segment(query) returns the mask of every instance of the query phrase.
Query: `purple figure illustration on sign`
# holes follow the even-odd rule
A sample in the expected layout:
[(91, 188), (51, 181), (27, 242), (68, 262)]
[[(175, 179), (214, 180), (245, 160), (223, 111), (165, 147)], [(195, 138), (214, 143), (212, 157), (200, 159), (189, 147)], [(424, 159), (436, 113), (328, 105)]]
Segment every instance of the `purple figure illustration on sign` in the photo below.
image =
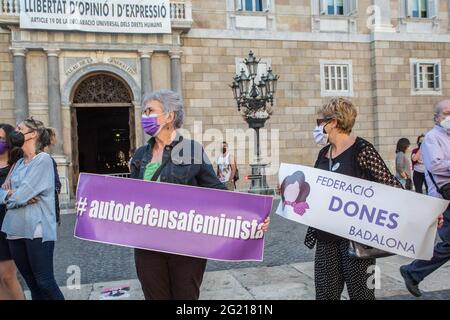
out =
[(308, 203), (306, 202), (307, 198), (310, 193), (310, 185), (305, 181), (305, 177), (304, 173), (300, 171), (296, 171), (291, 175), (286, 177), (283, 181), (281, 185), (281, 195), (283, 206), (283, 210), (286, 205), (291, 206), (296, 214), (303, 215), (309, 207)]

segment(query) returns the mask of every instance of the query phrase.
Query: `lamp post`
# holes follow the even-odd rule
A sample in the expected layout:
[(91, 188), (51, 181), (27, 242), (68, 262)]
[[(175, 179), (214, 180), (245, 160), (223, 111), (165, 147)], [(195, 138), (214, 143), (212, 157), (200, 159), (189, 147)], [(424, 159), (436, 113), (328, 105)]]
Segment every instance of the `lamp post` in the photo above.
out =
[(276, 91), (277, 83), (280, 76), (273, 74), (271, 67), (268, 69), (267, 74), (262, 75), (257, 82), (258, 74), (258, 67), (260, 60), (255, 57), (251, 50), (248, 56), (244, 61), (245, 67), (241, 69), (240, 74), (235, 76), (233, 82), (230, 86), (233, 92), (234, 98), (237, 103), (238, 110), (243, 116), (249, 127), (255, 130), (256, 136), (256, 164), (249, 164), (252, 168), (252, 177), (256, 178), (251, 180), (250, 192), (256, 192), (268, 189), (265, 177), (264, 170), (267, 164), (262, 163), (260, 147), (260, 140), (259, 129), (264, 127), (265, 123), (270, 117), (273, 111), (274, 96)]

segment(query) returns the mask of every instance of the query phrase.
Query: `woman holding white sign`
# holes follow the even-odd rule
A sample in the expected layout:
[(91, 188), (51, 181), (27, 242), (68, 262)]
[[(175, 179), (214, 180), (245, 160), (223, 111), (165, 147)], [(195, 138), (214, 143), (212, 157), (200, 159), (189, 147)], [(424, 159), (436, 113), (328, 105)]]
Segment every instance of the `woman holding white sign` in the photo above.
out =
[[(181, 98), (177, 93), (167, 90), (162, 90), (148, 94), (143, 97), (143, 112), (141, 122), (144, 132), (152, 137), (147, 143), (136, 151), (130, 163), (131, 173), (131, 178), (138, 179), (226, 190), (225, 186), (218, 178), (202, 146), (196, 141), (185, 139), (176, 131), (182, 127), (184, 116), (184, 112)], [(206, 266), (207, 260), (205, 259), (148, 250), (135, 249), (135, 261), (138, 277), (147, 300), (195, 300), (199, 298), (199, 292)], [(268, 217), (262, 227), (262, 231), (267, 231), (269, 219)]]
[[(399, 181), (394, 177), (372, 144), (362, 138), (350, 136), (358, 113), (355, 107), (349, 100), (341, 98), (333, 98), (321, 108), (318, 113), (317, 126), (314, 131), (314, 138), (317, 144), (326, 146), (319, 152), (314, 168), (318, 168), (401, 188)], [(346, 284), (350, 299), (375, 300), (374, 285), (369, 285), (371, 274), (376, 263), (375, 259), (359, 259), (351, 256), (349, 252), (350, 241), (341, 237), (319, 230), (309, 228), (306, 236), (305, 245), (312, 249), (316, 244), (315, 263), (315, 277), (316, 299), (323, 300), (339, 300)]]

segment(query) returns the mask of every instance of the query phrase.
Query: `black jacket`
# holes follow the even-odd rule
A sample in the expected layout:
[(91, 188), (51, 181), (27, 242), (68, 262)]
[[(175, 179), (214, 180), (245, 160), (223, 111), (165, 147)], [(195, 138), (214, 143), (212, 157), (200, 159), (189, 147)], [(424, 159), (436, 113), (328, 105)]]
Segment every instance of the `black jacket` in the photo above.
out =
[(57, 164), (53, 158), (52, 159), (53, 164), (54, 168), (55, 182), (55, 199), (56, 217), (56, 221), (59, 226), (60, 223), (60, 213), (59, 194), (60, 194), (62, 185), (61, 184), (57, 168)]
[[(166, 158), (170, 160), (162, 170), (159, 178), (161, 182), (202, 187), (227, 190), (224, 184), (220, 182), (202, 146), (196, 141), (185, 139), (178, 133), (175, 139), (170, 145), (165, 146), (163, 154), (163, 163)], [(130, 177), (136, 179), (143, 179), (145, 170), (148, 163), (151, 162), (152, 154), (152, 149), (155, 142), (155, 138), (151, 138), (147, 144), (137, 149), (130, 162)]]
[[(355, 142), (356, 146), (353, 156), (353, 166), (356, 171), (356, 177), (367, 180), (399, 188), (403, 188), (401, 184), (395, 176), (391, 172), (373, 145), (363, 138), (357, 137)], [(304, 243), (308, 248), (313, 249), (316, 243), (316, 229), (309, 227), (306, 234)], [(317, 168), (320, 161), (326, 154), (329, 151), (330, 145), (327, 145), (320, 151), (314, 167)]]

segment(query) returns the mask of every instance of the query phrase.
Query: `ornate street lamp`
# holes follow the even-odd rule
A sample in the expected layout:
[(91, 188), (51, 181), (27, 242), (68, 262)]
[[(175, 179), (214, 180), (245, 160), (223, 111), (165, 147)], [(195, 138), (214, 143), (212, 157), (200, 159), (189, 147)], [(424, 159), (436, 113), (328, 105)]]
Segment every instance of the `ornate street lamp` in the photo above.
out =
[(272, 98), (274, 94), (275, 94), (277, 85), (277, 81), (279, 77), (278, 75), (274, 75), (271, 68), (269, 68), (268, 71), (266, 78), (267, 85), (267, 89), (268, 93)]
[(234, 98), (237, 103), (238, 110), (243, 116), (249, 127), (254, 129), (256, 133), (257, 146), (256, 155), (256, 164), (251, 164), (252, 170), (252, 176), (260, 178), (252, 180), (252, 184), (251, 189), (267, 189), (267, 185), (265, 177), (263, 173), (266, 164), (261, 163), (260, 150), (260, 144), (259, 129), (264, 127), (265, 123), (270, 117), (272, 113), (272, 109), (279, 76), (274, 74), (271, 68), (268, 69), (267, 74), (261, 75), (259, 83), (256, 82), (260, 60), (255, 57), (252, 51), (250, 51), (248, 57), (243, 61), (246, 67), (241, 69), (240, 74), (235, 76), (233, 82), (230, 86), (233, 92)]
[(248, 58), (244, 59), (244, 62), (248, 69), (249, 75), (253, 78), (254, 78), (258, 75), (257, 74), (258, 65), (261, 59), (259, 59), (259, 60), (255, 58), (253, 52), (251, 51), (250, 50)]

